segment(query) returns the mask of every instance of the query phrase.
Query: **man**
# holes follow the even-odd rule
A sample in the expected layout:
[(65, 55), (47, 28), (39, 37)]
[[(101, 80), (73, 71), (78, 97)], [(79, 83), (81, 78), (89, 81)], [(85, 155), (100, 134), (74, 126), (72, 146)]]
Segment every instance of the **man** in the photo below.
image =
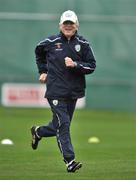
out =
[(36, 61), (37, 65), (40, 75), (39, 79), (41, 83), (46, 83), (47, 89), (45, 96), (48, 100), (53, 114), (52, 121), (48, 125), (40, 126), (34, 126), (31, 128), (32, 140), (32, 148), (37, 149), (39, 141), (44, 137), (56, 136), (59, 148), (62, 154), (68, 172), (74, 172), (82, 167), (82, 163), (75, 161), (75, 155), (73, 147), (71, 142), (70, 131), (70, 126), (77, 99), (83, 97), (85, 94), (85, 75), (93, 72), (96, 66), (96, 62), (91, 48), (88, 42), (83, 37), (78, 35), (77, 32), (79, 25), (78, 19), (76, 15), (73, 11), (68, 10), (63, 13), (60, 19), (60, 32), (58, 35), (54, 35), (40, 42), (37, 46), (35, 50), (36, 57)]

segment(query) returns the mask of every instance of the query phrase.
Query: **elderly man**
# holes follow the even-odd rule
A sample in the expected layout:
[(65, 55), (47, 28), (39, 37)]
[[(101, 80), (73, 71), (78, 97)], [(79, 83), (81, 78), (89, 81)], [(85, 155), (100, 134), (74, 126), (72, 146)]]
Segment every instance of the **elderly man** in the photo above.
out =
[(32, 126), (31, 130), (32, 138), (32, 148), (37, 149), (39, 141), (44, 137), (56, 136), (59, 148), (62, 154), (68, 172), (74, 172), (82, 167), (82, 163), (75, 160), (75, 155), (71, 140), (70, 133), (70, 126), (75, 108), (76, 103), (78, 98), (85, 96), (85, 86), (86, 88), (85, 79), (85, 75), (94, 72), (96, 66), (96, 62), (91, 48), (88, 41), (81, 36), (77, 33), (79, 25), (78, 19), (76, 14), (72, 11), (68, 10), (63, 13), (60, 19), (59, 28), (60, 26), (60, 33), (56, 35), (51, 36), (40, 42), (37, 46), (35, 50), (37, 67), (40, 74), (39, 79), (41, 83), (46, 83), (47, 89), (45, 95), (50, 105), (53, 115), (52, 120), (48, 125), (38, 126)]

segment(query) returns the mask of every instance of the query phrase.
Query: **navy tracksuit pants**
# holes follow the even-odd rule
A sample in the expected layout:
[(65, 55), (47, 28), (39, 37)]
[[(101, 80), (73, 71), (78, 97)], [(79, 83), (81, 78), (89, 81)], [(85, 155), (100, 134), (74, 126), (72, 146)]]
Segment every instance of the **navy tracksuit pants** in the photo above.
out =
[(73, 148), (71, 141), (70, 134), (70, 125), (75, 108), (76, 102), (78, 100), (71, 100), (73, 99), (65, 100), (54, 100), (48, 99), (51, 109), (53, 113), (53, 117), (51, 122), (49, 122), (49, 124), (44, 126), (40, 126), (37, 131), (39, 136), (42, 137), (49, 137), (56, 136), (59, 148), (63, 156), (65, 163), (67, 163), (74, 159), (75, 157), (74, 151)]

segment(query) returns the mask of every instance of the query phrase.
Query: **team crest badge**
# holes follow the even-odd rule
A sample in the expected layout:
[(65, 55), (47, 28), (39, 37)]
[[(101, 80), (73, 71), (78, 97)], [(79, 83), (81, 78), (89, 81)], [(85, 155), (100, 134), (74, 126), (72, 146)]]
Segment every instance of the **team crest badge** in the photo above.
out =
[(58, 105), (58, 100), (53, 100), (53, 103), (55, 106)]
[(81, 46), (78, 44), (76, 46), (75, 44), (75, 49), (78, 53), (81, 49)]

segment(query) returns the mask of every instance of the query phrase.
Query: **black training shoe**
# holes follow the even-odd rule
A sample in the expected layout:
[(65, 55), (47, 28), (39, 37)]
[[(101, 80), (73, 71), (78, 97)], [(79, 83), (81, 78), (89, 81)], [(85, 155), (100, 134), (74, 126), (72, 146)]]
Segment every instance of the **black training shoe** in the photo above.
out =
[(36, 150), (38, 146), (38, 144), (41, 139), (42, 138), (39, 138), (36, 132), (36, 129), (39, 127), (33, 126), (32, 125), (31, 131), (32, 137), (32, 141), (31, 145), (33, 150)]
[(67, 171), (68, 172), (74, 172), (82, 167), (82, 163), (73, 161), (69, 166), (68, 164)]

